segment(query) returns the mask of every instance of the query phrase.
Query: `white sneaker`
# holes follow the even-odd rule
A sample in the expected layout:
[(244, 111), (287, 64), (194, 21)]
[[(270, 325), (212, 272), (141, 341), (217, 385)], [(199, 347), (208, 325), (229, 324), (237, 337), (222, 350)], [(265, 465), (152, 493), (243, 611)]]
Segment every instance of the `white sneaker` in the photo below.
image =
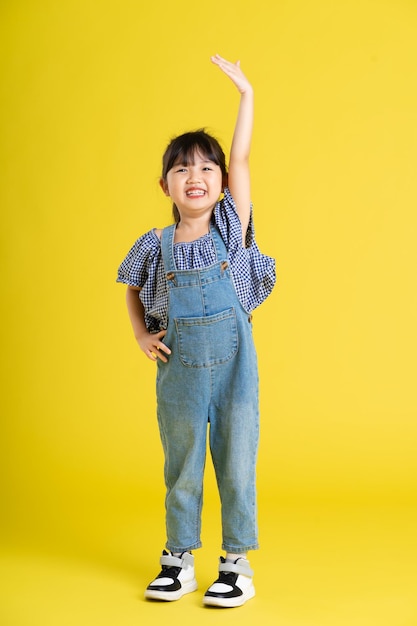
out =
[(255, 595), (255, 590), (252, 580), (253, 572), (250, 567), (248, 559), (238, 558), (234, 563), (228, 562), (224, 557), (220, 557), (219, 574), (219, 578), (212, 584), (204, 595), (203, 602), (206, 605), (229, 608), (240, 606)]
[(194, 573), (194, 558), (190, 552), (183, 552), (180, 557), (176, 557), (164, 550), (160, 560), (162, 566), (162, 570), (155, 580), (150, 583), (145, 592), (145, 598), (156, 600), (172, 601), (180, 599), (183, 595), (197, 590), (197, 583)]

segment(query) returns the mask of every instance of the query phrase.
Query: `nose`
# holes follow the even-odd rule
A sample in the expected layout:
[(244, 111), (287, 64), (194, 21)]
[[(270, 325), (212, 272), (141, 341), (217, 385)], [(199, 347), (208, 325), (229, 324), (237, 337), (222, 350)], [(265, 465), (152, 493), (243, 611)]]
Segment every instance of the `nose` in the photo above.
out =
[(189, 166), (189, 171), (187, 179), (187, 183), (194, 183), (199, 181), (200, 179), (199, 173), (198, 169), (192, 166), (190, 168)]

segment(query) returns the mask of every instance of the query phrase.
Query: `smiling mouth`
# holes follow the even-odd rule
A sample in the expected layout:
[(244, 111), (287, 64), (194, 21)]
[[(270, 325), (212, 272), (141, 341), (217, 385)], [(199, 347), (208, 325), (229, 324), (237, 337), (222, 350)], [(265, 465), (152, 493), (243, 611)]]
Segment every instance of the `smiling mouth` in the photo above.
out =
[(204, 190), (198, 189), (192, 189), (186, 192), (187, 197), (200, 197), (204, 196), (206, 192)]

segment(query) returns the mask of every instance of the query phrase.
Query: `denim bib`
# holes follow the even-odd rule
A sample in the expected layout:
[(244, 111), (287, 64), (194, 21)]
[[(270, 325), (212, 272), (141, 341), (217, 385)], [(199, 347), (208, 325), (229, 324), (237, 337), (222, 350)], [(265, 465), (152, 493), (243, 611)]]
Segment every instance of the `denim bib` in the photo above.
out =
[(173, 252), (173, 241), (176, 226), (171, 226), (162, 235), (162, 253), (168, 287), (168, 318), (175, 327), (178, 344), (178, 356), (185, 367), (208, 367), (224, 363), (235, 356), (238, 346), (236, 311), (242, 308), (235, 292), (231, 277), (225, 245), (216, 228), (211, 225), (211, 232), (217, 255), (217, 262), (211, 266), (195, 270), (176, 270)]

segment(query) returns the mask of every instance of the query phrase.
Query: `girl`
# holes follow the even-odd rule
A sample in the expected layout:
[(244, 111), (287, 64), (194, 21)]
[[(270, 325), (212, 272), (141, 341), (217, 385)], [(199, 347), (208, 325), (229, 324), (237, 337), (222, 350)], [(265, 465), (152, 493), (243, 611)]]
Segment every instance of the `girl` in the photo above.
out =
[(160, 559), (162, 570), (144, 592), (147, 599), (176, 600), (197, 589), (192, 550), (201, 547), (200, 534), (203, 482), (207, 433), (221, 500), (224, 557), (220, 557), (219, 576), (204, 595), (204, 604), (225, 607), (240, 606), (255, 594), (247, 552), (258, 548), (257, 531), (255, 473), (259, 429), (257, 360), (252, 338), (251, 311), (269, 295), (275, 282), (275, 260), (261, 254), (255, 242), (251, 211), (249, 161), (253, 119), (253, 89), (237, 63), (233, 64), (217, 55), (210, 59), (233, 81), (240, 93), (240, 103), (227, 173), (224, 154), (218, 142), (203, 130), (187, 133), (172, 140), (164, 155), (160, 184), (165, 195), (172, 199), (175, 224), (162, 230), (154, 229), (138, 239), (119, 268), (118, 281), (127, 284), (127, 306), (135, 337), (141, 349), (150, 360), (157, 362), (157, 415), (165, 458), (167, 548)]

